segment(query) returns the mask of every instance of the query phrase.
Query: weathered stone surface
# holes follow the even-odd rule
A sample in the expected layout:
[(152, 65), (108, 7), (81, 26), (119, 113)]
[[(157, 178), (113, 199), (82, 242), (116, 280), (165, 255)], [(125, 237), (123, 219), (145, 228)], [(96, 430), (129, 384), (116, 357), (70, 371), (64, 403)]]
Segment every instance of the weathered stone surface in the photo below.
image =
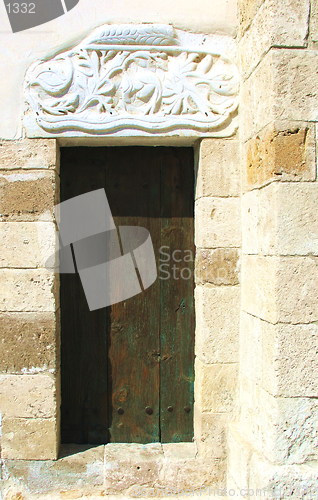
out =
[(245, 377), (255, 383), (262, 384), (262, 360), (263, 353), (262, 349), (263, 347), (262, 343), (263, 339), (263, 326), (266, 325), (273, 326), (243, 311), (241, 312), (240, 327), (240, 360), (239, 358), (240, 375)]
[(292, 498), (311, 499), (317, 497), (318, 470), (316, 462), (298, 465), (284, 465), (280, 466), (274, 465), (264, 459), (260, 458), (259, 454), (254, 453), (251, 458), (249, 477), (250, 475), (249, 487), (251, 490), (262, 489), (266, 492), (269, 499), (287, 499)]
[(163, 456), (163, 451), (160, 443), (156, 443), (147, 445), (127, 444), (108, 444), (105, 448), (105, 486), (108, 493), (122, 492), (136, 485), (146, 486), (150, 487), (155, 485), (158, 477)]
[(195, 272), (196, 278), (196, 282), (201, 284), (208, 283), (216, 285), (235, 285), (239, 283), (239, 253), (237, 249), (217, 249), (213, 250), (209, 249), (199, 249), (196, 253)]
[(194, 416), (194, 435), (197, 442), (198, 451), (198, 455), (200, 458), (211, 459), (221, 459), (226, 457), (226, 435), (227, 427), (230, 417), (226, 414), (220, 414), (208, 412), (203, 413), (197, 405), (195, 405)]
[(315, 136), (313, 125), (307, 124), (297, 124), (282, 122), (276, 122), (267, 126), (254, 138), (250, 139), (244, 147), (244, 162), (246, 162), (246, 169), (244, 169), (244, 186), (246, 190), (265, 185), (272, 181), (312, 181), (316, 179), (316, 153)]
[(0, 174), (0, 221), (32, 221), (36, 220), (49, 221), (53, 220), (53, 209), (56, 202), (55, 177), (53, 172), (34, 171), (30, 172), (18, 171), (17, 172), (5, 173)]
[(0, 412), (7, 417), (32, 418), (47, 418), (52, 417), (56, 414), (55, 391), (55, 382), (53, 376), (49, 374), (38, 374), (34, 375), (0, 375)]
[(240, 287), (211, 287), (206, 285), (204, 286), (196, 286), (195, 291), (196, 315), (196, 354), (204, 363), (234, 362), (238, 360), (239, 317), (240, 303)]
[(30, 222), (26, 223), (18, 222), (6, 222), (0, 224), (0, 267), (28, 268), (39, 267), (46, 267), (46, 261), (55, 254), (55, 234), (56, 230), (53, 222)]
[(245, 489), (249, 487), (249, 465), (252, 451), (249, 443), (243, 439), (238, 430), (237, 425), (233, 424), (229, 424), (229, 428), (227, 438), (228, 448), (227, 446), (228, 454), (228, 469), (230, 477), (228, 477), (228, 487), (230, 490), (229, 480), (231, 479), (234, 481), (235, 489)]
[[(170, 498), (176, 495), (180, 498), (185, 500), (190, 497), (199, 498), (206, 496), (210, 497), (209, 492), (215, 488), (216, 491), (220, 485), (224, 485), (225, 475), (225, 461), (218, 458), (214, 458), (208, 457), (198, 457), (195, 459), (169, 461), (171, 460), (163, 460), (162, 468), (160, 470), (159, 480), (156, 486), (152, 490), (150, 495), (145, 495), (145, 498), (156, 495), (160, 498)], [(136, 486), (128, 491), (131, 496), (137, 491), (139, 498), (143, 488)]]
[(310, 29), (310, 38), (316, 48), (318, 47), (318, 6), (317, 2), (312, 2), (311, 5)]
[(58, 291), (58, 283), (53, 273), (44, 269), (40, 270), (28, 270), (6, 269), (0, 269), (0, 285), (2, 292), (0, 299), (0, 311), (9, 312), (34, 312), (38, 311), (49, 312), (57, 310), (56, 300)]
[(197, 247), (206, 248), (229, 247), (239, 247), (241, 239), (240, 214), (240, 202), (239, 198), (211, 198), (205, 197), (195, 201), (195, 217), (196, 221), (195, 236), (195, 243)]
[(28, 495), (39, 495), (40, 498), (47, 498), (46, 495), (51, 498), (77, 498), (81, 496), (87, 495), (94, 498), (103, 492), (104, 470), (104, 446), (78, 445), (62, 445), (60, 458), (56, 461), (34, 461), (6, 460), (4, 465), (6, 477), (10, 477), (18, 487), (19, 482), (22, 487), (27, 487)]
[(195, 369), (195, 399), (197, 407), (204, 412), (212, 412), (217, 413), (230, 412), (233, 408), (233, 404), (236, 396), (237, 376), (237, 363), (225, 364), (219, 364), (207, 365), (196, 358)]
[(283, 324), (271, 325), (256, 319), (253, 321), (259, 321), (262, 331), (262, 385), (269, 392), (275, 396), (292, 397), (318, 397), (318, 358), (317, 354), (318, 336), (318, 325), (315, 323), (304, 325), (295, 325)]
[(244, 256), (242, 260), (242, 284), (242, 309), (272, 323), (282, 322), (303, 323), (309, 323), (318, 320), (318, 269), (316, 257), (278, 257)]
[(48, 418), (44, 419), (16, 418), (8, 418), (4, 417), (2, 428), (3, 435), (1, 444), (2, 448), (2, 458), (7, 459), (32, 460), (55, 460), (57, 457), (58, 439), (57, 424), (55, 419)]
[(257, 383), (274, 396), (289, 397), (317, 397), (318, 391), (318, 364), (317, 353), (318, 328), (315, 323), (294, 325), (279, 323), (275, 325), (243, 312), (241, 316), (241, 355), (240, 372), (250, 380)]
[(55, 139), (22, 139), (14, 141), (0, 140), (0, 169), (10, 170), (13, 169), (56, 169), (58, 166), (58, 147)]
[(241, 102), (245, 104), (241, 109), (240, 119), (241, 129), (241, 136), (244, 141), (254, 136), (265, 126), (275, 120), (281, 120), (307, 122), (318, 120), (318, 113), (316, 104), (318, 95), (316, 80), (313, 76), (318, 73), (318, 62), (317, 51), (304, 49), (276, 49), (272, 48), (266, 55), (253, 73), (242, 86), (241, 95)]
[(243, 34), (250, 25), (254, 18), (258, 10), (264, 1), (265, 0), (239, 0), (238, 4), (239, 8), (239, 15), (240, 19), (239, 28), (239, 34)]
[(240, 195), (240, 176), (239, 153), (239, 142), (235, 140), (213, 139), (203, 139), (200, 144), (199, 148), (196, 187), (196, 198), (207, 196), (216, 196), (224, 197)]
[(246, 193), (242, 198), (242, 247), (243, 253), (270, 255), (318, 255), (318, 217), (317, 206), (318, 184), (309, 182), (296, 184), (286, 183), (274, 183), (261, 189)]
[(276, 398), (264, 391), (260, 391), (259, 408), (258, 407), (260, 432), (262, 437), (262, 449), (266, 458), (274, 463), (287, 464), (303, 463), (308, 460), (317, 460), (318, 456), (318, 430), (317, 426), (318, 410), (318, 404), (317, 399), (303, 398)]
[(307, 42), (308, 28), (308, 19), (310, 7), (310, 0), (283, 0), (279, 2), (275, 0), (265, 0), (255, 15), (252, 24), (240, 42), (239, 50), (240, 58), (240, 65), (243, 71), (243, 75), (248, 76), (257, 65), (271, 47), (305, 47)]
[(57, 322), (54, 313), (2, 313), (0, 316), (0, 372), (19, 373), (33, 373), (39, 371), (54, 370), (56, 365), (56, 336)]
[(197, 447), (195, 442), (187, 442), (183, 443), (162, 443), (162, 448), (165, 459), (176, 460), (181, 460), (194, 459), (197, 454)]

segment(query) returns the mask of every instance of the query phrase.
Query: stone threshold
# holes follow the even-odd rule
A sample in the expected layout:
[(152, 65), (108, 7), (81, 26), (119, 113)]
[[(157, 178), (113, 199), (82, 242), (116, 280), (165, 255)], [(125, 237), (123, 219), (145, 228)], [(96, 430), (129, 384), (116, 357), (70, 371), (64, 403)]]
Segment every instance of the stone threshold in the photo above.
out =
[(3, 484), (4, 500), (64, 499), (113, 497), (120, 498), (191, 498), (204, 497), (213, 498), (213, 493), (225, 485), (218, 482), (224, 475), (225, 464), (222, 460), (199, 458), (195, 442), (185, 443), (118, 444), (110, 444), (98, 446), (90, 445), (65, 445), (61, 447), (60, 457), (57, 461), (49, 460), (38, 461), (32, 460), (3, 460)]

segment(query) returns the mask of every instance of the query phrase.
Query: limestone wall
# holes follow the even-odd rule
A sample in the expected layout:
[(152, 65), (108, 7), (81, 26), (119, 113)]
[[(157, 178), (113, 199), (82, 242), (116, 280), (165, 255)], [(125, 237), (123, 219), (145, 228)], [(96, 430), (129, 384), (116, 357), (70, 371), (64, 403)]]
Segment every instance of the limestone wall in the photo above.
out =
[(318, 301), (318, 244), (317, 235), (318, 227), (316, 161), (316, 122), (318, 118), (317, 93), (317, 10), (314, 3), (308, 0), (258, 1), (240, 0), (239, 55), (242, 75), (240, 127), (242, 180), (242, 304), (240, 334), (239, 410), (236, 424), (231, 426), (228, 442), (229, 450), (229, 486), (250, 489), (265, 488), (267, 498), (289, 498), (294, 494), (298, 499), (317, 496), (318, 476), (317, 457), (318, 378), (317, 337)]

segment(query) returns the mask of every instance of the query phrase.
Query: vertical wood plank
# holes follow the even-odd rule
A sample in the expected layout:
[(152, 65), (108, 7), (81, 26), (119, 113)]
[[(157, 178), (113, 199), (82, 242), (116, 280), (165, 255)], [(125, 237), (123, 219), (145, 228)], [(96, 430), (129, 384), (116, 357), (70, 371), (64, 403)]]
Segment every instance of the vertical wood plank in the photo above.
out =
[[(106, 331), (107, 317), (108, 313), (106, 308), (94, 311), (89, 311), (81, 282), (77, 274), (61, 274), (60, 278), (61, 322), (61, 386), (62, 394), (61, 417), (61, 437), (63, 443), (89, 443), (96, 444), (108, 442), (109, 436), (108, 429), (109, 425), (108, 416), (109, 410), (107, 381), (108, 377), (108, 349)], [(61, 201), (97, 189), (104, 188), (105, 176), (103, 170), (99, 168), (97, 148), (63, 148), (61, 152)]]
[[(111, 442), (130, 442), (145, 443), (159, 441), (159, 366), (158, 362), (159, 344), (159, 320), (160, 310), (159, 306), (160, 296), (159, 282), (157, 280), (151, 287), (134, 297), (112, 306), (110, 316), (110, 347), (109, 351), (112, 394), (112, 423), (110, 431)], [(115, 222), (117, 226), (142, 226), (149, 230), (153, 241), (154, 247), (158, 247), (160, 235), (160, 172), (158, 168), (153, 168), (152, 160), (154, 152), (152, 148), (129, 147), (117, 149), (113, 147), (106, 171), (106, 191)], [(146, 412), (147, 407), (151, 408), (152, 414)]]
[[(161, 427), (161, 442), (184, 442), (191, 441), (193, 437), (194, 364), (194, 212), (194, 184), (193, 151), (188, 148), (169, 148), (169, 150), (162, 150), (160, 155), (161, 171), (161, 244), (170, 257), (169, 266), (164, 269), (169, 272), (169, 279), (160, 279), (161, 293), (161, 354), (160, 385)], [(168, 277), (166, 272), (163, 277)]]

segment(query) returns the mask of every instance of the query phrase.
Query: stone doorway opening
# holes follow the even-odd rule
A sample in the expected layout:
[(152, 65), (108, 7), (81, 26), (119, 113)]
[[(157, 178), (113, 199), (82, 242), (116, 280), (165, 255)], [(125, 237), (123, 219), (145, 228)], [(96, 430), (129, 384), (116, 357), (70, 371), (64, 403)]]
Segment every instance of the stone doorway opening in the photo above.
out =
[[(157, 266), (157, 278), (150, 288), (111, 306), (90, 310), (85, 295), (85, 290), (79, 274), (60, 274), (61, 324), (61, 443), (80, 443), (99, 444), (113, 442), (149, 443), (154, 442), (191, 442), (193, 438), (194, 366), (194, 259), (194, 169), (192, 148), (161, 147), (79, 148), (61, 148), (61, 201), (99, 189), (105, 189), (116, 227), (145, 227), (150, 233)], [(118, 282), (113, 286), (126, 287), (118, 273), (112, 278)], [(78, 246), (73, 244), (73, 255), (76, 266)]]

